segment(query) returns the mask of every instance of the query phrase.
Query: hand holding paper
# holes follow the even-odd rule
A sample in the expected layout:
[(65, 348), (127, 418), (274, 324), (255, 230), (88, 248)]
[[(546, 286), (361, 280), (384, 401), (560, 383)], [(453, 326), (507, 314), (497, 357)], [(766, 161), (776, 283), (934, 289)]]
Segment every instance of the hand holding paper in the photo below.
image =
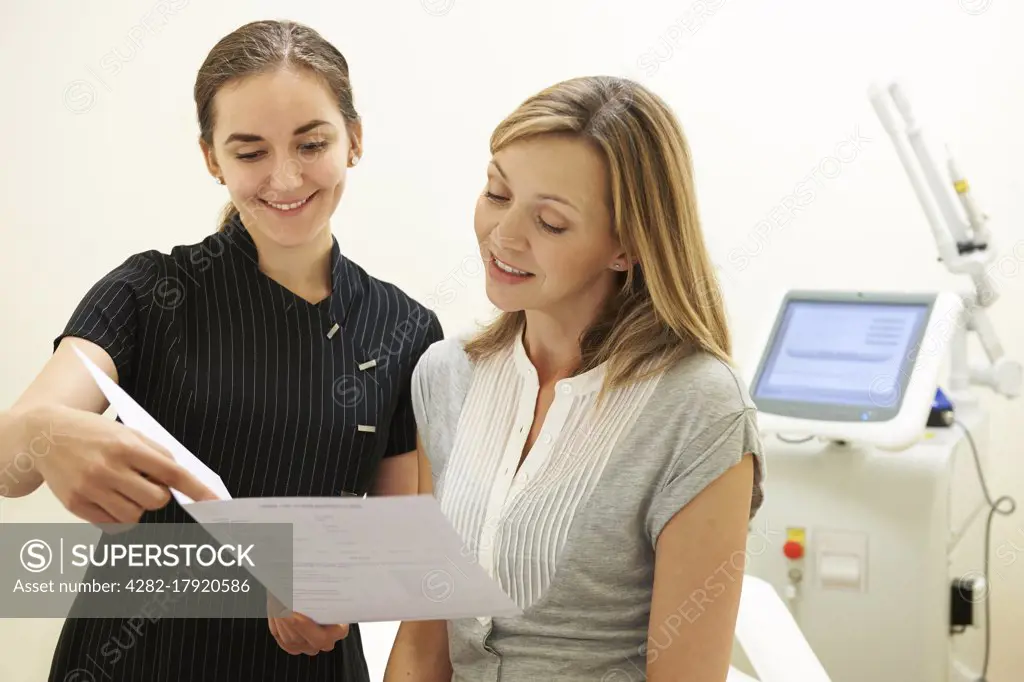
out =
[(291, 524), (293, 532), (292, 584), (280, 585), (271, 567), (248, 569), (272, 594), (293, 596), (288, 607), (320, 624), (342, 624), (360, 622), (514, 616), (523, 612), (473, 558), (474, 554), (448, 521), (436, 500), (428, 495), (377, 497), (243, 498), (233, 499), (220, 477), (182, 445), (83, 354), (78, 354), (124, 423), (167, 449), (179, 464), (216, 494), (218, 500), (194, 501), (183, 490), (171, 490), (187, 513), (206, 527), (215, 524)]
[[(100, 415), (60, 405), (52, 405), (37, 411), (40, 429), (45, 428), (50, 435), (51, 448), (34, 462), (49, 488), (67, 509), (82, 519), (97, 525), (136, 523), (145, 511), (158, 509), (166, 505), (174, 488), (197, 498), (216, 499), (216, 495), (186, 469), (180, 466), (164, 446), (136, 430), (130, 430)], [(90, 371), (111, 383), (108, 377), (92, 364)], [(79, 357), (86, 357), (76, 348)]]
[(280, 646), (287, 652), (294, 655), (303, 654), (312, 655), (333, 650), (336, 642), (348, 636), (350, 627), (346, 624), (334, 625), (319, 625), (307, 617), (292, 612), (271, 595), (268, 599), (268, 621), (271, 633)]
[(124, 424), (160, 446), (170, 453), (179, 467), (183, 468), (190, 476), (183, 476), (182, 473), (166, 467), (160, 472), (173, 478), (172, 493), (182, 505), (195, 501), (180, 488), (188, 486), (198, 496), (208, 498), (209, 494), (201, 494), (192, 483), (196, 480), (212, 492), (215, 499), (230, 499), (230, 495), (220, 477), (185, 448), (122, 389), (77, 348), (74, 349)]

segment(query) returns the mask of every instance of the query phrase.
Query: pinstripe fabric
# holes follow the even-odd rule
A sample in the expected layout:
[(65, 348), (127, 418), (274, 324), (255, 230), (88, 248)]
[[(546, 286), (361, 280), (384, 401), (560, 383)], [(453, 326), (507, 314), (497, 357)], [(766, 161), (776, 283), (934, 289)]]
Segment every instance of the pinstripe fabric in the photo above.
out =
[[(332, 295), (312, 305), (259, 271), (257, 251), (251, 237), (237, 219), (226, 231), (164, 254), (154, 251), (136, 254), (95, 284), (77, 307), (55, 345), (66, 335), (89, 339), (106, 349), (117, 366), (120, 384), (180, 441), (220, 474), (233, 496), (334, 496), (346, 492), (362, 495), (369, 490), (380, 458), (415, 450), (416, 428), (408, 389), (412, 370), (423, 351), (443, 335), (436, 315), (389, 283), (374, 278), (342, 255), (335, 239), (332, 250)], [(266, 619), (95, 619), (72, 617), (65, 622), (53, 659), (49, 682), (176, 682), (189, 680), (301, 682), (367, 680), (358, 626), (330, 652), (311, 657), (287, 655), (271, 636)], [(142, 522), (191, 522), (190, 518), (173, 499), (168, 506), (143, 516)], [(80, 596), (72, 615), (89, 613)], [(374, 426), (374, 432), (359, 431), (359, 425)], [(359, 368), (371, 358), (376, 366)]]

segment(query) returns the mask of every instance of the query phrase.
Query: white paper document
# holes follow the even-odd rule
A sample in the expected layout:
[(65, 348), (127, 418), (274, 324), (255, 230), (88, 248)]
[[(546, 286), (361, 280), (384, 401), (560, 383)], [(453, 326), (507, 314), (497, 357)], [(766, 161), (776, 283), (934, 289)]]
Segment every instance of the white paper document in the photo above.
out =
[[(214, 472), (183, 446), (116, 383), (101, 370), (83, 353), (77, 347), (73, 348), (88, 370), (124, 425), (141, 433), (166, 449), (173, 455), (177, 463), (191, 473), (202, 483), (221, 499), (230, 499), (231, 497), (219, 475)], [(176, 490), (171, 491), (180, 504), (185, 505), (194, 502), (187, 495)]]
[(467, 544), (462, 541), (432, 496), (424, 495), (359, 498), (245, 498), (226, 501), (206, 501), (190, 504), (188, 510), (200, 523), (292, 523), (294, 554), (291, 608), (323, 624), (517, 615), (522, 611), (474, 560)]
[[(478, 617), (502, 617), (520, 615), (522, 611), (476, 561), (470, 546), (461, 539), (432, 496), (338, 497), (233, 498), (218, 474), (193, 455), (76, 347), (79, 356), (126, 427), (137, 430), (170, 451), (177, 463), (192, 473), (221, 499), (195, 502), (179, 491), (171, 491), (187, 513), (202, 525), (232, 523), (291, 523), (293, 537), (292, 596), (277, 595), (293, 609), (323, 624)], [(257, 567), (249, 570), (274, 593), (275, 589)], [(211, 533), (222, 543), (231, 541), (211, 529)]]

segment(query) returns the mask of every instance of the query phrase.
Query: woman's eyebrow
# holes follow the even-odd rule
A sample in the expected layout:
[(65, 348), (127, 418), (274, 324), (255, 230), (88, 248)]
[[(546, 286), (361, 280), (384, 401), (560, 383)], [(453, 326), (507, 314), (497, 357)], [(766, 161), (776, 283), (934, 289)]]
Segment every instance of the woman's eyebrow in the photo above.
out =
[[(580, 209), (571, 201), (559, 195), (549, 194), (541, 194), (536, 197), (542, 200), (548, 200), (563, 204), (574, 210), (578, 213), (581, 213)], [(497, 171), (500, 176), (507, 182), (507, 177), (497, 161), (493, 160), (490, 163)]]
[[(224, 144), (228, 144), (235, 141), (246, 142), (259, 142), (264, 140), (260, 135), (248, 133), (237, 132), (232, 134), (225, 140)], [(297, 128), (293, 131), (293, 135), (297, 136), (303, 134), (323, 125), (332, 126), (329, 122), (321, 120), (313, 120)]]

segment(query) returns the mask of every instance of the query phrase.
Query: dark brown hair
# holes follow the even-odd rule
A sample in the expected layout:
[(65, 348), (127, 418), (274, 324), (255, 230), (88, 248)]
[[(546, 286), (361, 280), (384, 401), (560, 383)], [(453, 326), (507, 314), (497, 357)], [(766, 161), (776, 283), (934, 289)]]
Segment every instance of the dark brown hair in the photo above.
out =
[[(285, 68), (304, 69), (322, 80), (336, 98), (340, 112), (347, 122), (354, 123), (360, 120), (354, 104), (347, 60), (340, 51), (316, 31), (304, 25), (290, 21), (261, 20), (245, 24), (221, 39), (210, 51), (198, 72), (194, 88), (194, 94), (201, 139), (212, 148), (215, 118), (214, 97), (224, 85), (249, 76), (266, 73)], [(223, 210), (219, 219), (218, 231), (222, 231), (240, 210), (230, 201)]]

